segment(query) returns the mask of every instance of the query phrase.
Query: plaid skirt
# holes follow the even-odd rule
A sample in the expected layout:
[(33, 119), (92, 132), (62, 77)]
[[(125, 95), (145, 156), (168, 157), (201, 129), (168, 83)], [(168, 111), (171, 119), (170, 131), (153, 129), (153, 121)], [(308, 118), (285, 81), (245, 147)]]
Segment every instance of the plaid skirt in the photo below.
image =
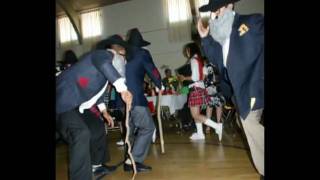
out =
[(202, 88), (196, 87), (192, 87), (189, 95), (188, 101), (188, 105), (189, 107), (198, 106), (206, 105), (210, 104), (211, 99), (207, 92), (207, 90)]

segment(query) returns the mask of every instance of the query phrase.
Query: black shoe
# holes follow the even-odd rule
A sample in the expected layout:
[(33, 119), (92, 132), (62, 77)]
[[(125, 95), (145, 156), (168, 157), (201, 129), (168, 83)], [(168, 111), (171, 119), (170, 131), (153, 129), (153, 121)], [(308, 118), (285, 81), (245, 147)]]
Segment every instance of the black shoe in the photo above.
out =
[[(152, 170), (152, 167), (144, 165), (144, 164), (136, 162), (136, 166), (137, 172), (147, 172)], [(128, 164), (124, 163), (124, 167), (123, 165), (124, 171), (133, 171), (133, 166)]]
[(110, 166), (103, 164), (101, 165), (110, 171), (108, 172), (114, 172), (117, 168), (117, 166)]
[(117, 167), (115, 166), (108, 166), (103, 164), (103, 165), (97, 168), (93, 173), (95, 177), (96, 180), (99, 180), (106, 175), (108, 175), (115, 171)]

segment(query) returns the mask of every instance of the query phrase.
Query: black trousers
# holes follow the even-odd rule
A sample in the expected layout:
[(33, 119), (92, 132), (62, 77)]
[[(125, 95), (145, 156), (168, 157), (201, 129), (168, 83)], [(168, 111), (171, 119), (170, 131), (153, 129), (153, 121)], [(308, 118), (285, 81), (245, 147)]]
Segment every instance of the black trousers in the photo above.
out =
[(90, 165), (105, 163), (110, 160), (109, 152), (108, 152), (106, 135), (104, 127), (103, 121), (98, 118), (89, 110), (85, 110), (84, 114), (80, 114), (77, 108), (76, 109), (57, 115), (57, 129), (60, 133), (63, 139), (68, 143), (69, 147), (69, 180), (92, 180), (92, 166)]
[(91, 161), (92, 165), (104, 164), (110, 161), (110, 157), (105, 128), (104, 121), (98, 117), (93, 113), (89, 110), (85, 110), (83, 114), (81, 114), (85, 122), (89, 129), (91, 134), (90, 149)]
[(188, 127), (191, 122), (191, 126), (192, 130), (196, 129), (194, 121), (191, 114), (190, 108), (188, 107), (188, 103), (189, 102), (185, 103), (182, 109), (178, 111), (178, 115), (181, 120), (181, 122), (183, 126), (184, 127)]
[(114, 116), (116, 121), (121, 123), (122, 127), (122, 131), (123, 130), (121, 134), (121, 138), (122, 138), (124, 142), (126, 134), (125, 118), (125, 110), (123, 109), (117, 109), (113, 110), (110, 114), (113, 118)]

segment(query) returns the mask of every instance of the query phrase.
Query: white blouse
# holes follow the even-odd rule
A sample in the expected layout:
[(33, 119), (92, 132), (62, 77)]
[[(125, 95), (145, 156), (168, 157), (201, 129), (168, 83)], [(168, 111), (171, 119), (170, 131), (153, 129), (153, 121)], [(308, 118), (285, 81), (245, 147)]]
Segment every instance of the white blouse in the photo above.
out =
[[(195, 82), (191, 84), (190, 83), (189, 87), (194, 87), (205, 88), (205, 86), (203, 80), (200, 80), (199, 64), (196, 58), (197, 58), (197, 55), (195, 55), (191, 58), (190, 62), (192, 75), (191, 74), (191, 79)], [(205, 71), (205, 68), (203, 68), (203, 71)], [(205, 75), (205, 73), (202, 74)]]

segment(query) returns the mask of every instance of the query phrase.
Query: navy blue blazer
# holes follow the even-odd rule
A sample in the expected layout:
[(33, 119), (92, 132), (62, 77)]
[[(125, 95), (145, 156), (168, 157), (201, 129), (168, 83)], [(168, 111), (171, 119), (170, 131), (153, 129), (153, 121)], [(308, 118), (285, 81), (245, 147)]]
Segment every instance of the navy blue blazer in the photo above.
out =
[[(61, 73), (56, 79), (56, 113), (59, 114), (73, 109), (77, 107), (90, 99), (100, 91), (106, 83), (108, 81), (112, 83), (122, 76), (117, 72), (112, 63), (113, 54), (105, 50), (95, 50), (85, 55), (75, 64), (66, 70)], [(98, 99), (97, 104), (104, 102), (103, 101), (103, 95)]]
[[(224, 69), (222, 49), (221, 45), (209, 35), (202, 39), (202, 45), (205, 53), (210, 62), (216, 64), (222, 74), (221, 75), (223, 85), (221, 87), (222, 91), (230, 93), (230, 92), (234, 95), (236, 103), (240, 115), (244, 120), (250, 111), (262, 108), (264, 107), (264, 18), (261, 14), (243, 15), (235, 14), (235, 17), (230, 38), (229, 52), (227, 58), (227, 68)], [(241, 36), (239, 29), (243, 25), (248, 26), (248, 31)], [(253, 108), (250, 107), (251, 98), (256, 98)]]
[(161, 88), (161, 77), (159, 72), (155, 65), (151, 56), (148, 50), (141, 48), (136, 47), (132, 47), (132, 55), (128, 61), (126, 65), (126, 82), (128, 89), (133, 95), (133, 101), (132, 106), (147, 106), (148, 104), (147, 100), (144, 94), (144, 78), (146, 73), (160, 90)]

